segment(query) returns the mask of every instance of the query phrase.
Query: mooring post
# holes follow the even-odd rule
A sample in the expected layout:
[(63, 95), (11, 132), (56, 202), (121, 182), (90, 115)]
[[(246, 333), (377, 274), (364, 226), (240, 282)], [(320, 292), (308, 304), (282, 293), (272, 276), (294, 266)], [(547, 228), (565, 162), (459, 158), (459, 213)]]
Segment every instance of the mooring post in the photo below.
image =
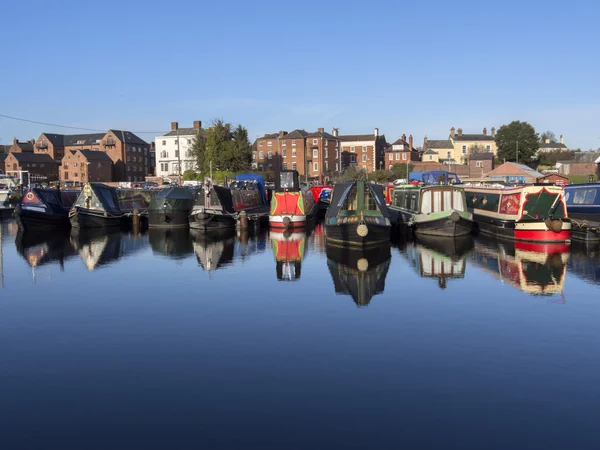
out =
[(241, 211), (239, 215), (239, 229), (242, 230), (247, 230), (248, 228), (248, 217), (246, 211)]
[(141, 220), (139, 212), (136, 208), (135, 210), (134, 208), (132, 218), (132, 223), (134, 235), (135, 235), (139, 234), (140, 228), (140, 224)]

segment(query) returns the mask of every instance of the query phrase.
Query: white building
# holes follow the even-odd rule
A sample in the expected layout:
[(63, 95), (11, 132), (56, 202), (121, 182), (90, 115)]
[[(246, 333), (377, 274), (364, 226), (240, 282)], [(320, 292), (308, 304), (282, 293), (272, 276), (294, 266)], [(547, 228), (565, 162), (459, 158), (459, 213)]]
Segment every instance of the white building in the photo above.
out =
[(196, 160), (191, 151), (194, 138), (201, 132), (201, 121), (193, 121), (193, 128), (179, 128), (177, 122), (171, 122), (171, 131), (161, 136), (155, 137), (156, 172), (156, 176), (165, 177), (172, 175), (179, 175), (179, 165), (181, 162), (181, 175), (186, 170), (196, 170)]

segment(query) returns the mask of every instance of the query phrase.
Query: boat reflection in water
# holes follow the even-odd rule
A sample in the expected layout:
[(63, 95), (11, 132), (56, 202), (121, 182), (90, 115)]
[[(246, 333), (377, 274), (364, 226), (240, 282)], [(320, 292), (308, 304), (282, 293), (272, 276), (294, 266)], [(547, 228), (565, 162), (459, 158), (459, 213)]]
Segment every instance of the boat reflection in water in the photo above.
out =
[(472, 260), (476, 264), (502, 281), (511, 285), (524, 292), (534, 295), (555, 295), (563, 292), (566, 270), (570, 249), (569, 245), (560, 243), (556, 244), (541, 244), (503, 240), (480, 236), (476, 238)]
[(369, 304), (373, 296), (382, 293), (385, 287), (385, 281), (391, 261), (391, 253), (389, 244), (372, 248), (350, 248), (346, 246), (336, 246), (328, 244), (326, 248), (327, 264), (333, 280), (336, 294), (350, 295), (357, 306), (365, 306)]
[(401, 252), (409, 262), (420, 277), (437, 279), (440, 290), (447, 288), (447, 280), (452, 279), (464, 279), (468, 256), (473, 247), (473, 239), (469, 236), (463, 236), (451, 238), (428, 236), (423, 235), (417, 237), (415, 241), (400, 244)]
[(80, 229), (72, 228), (70, 238), (71, 243), (78, 253), (81, 259), (90, 272), (101, 266), (110, 264), (126, 256), (141, 250), (149, 245), (147, 235), (143, 235), (125, 234), (118, 230), (113, 231), (100, 228), (92, 228)]
[(78, 253), (71, 243), (69, 237), (68, 231), (54, 230), (37, 230), (33, 232), (19, 229), (16, 236), (15, 243), (17, 252), (21, 255), (34, 270), (38, 267), (56, 262), (58, 262), (61, 271), (64, 270), (64, 262), (68, 259), (77, 256)]
[(303, 231), (290, 232), (289, 230), (283, 231), (275, 231), (271, 230), (269, 234), (276, 262), (276, 267), (277, 279), (283, 281), (294, 281), (299, 279), (301, 275), (301, 266), (306, 250), (307, 233)]
[(567, 268), (568, 272), (573, 274), (578, 278), (596, 284), (600, 284), (600, 244), (596, 243), (584, 243), (575, 241), (572, 243), (571, 256)]
[(233, 262), (236, 236), (235, 229), (230, 229), (224, 228), (219, 232), (206, 232), (194, 229), (189, 232), (192, 240), (193, 250), (195, 252), (198, 262), (202, 268), (210, 273), (215, 270)]
[(153, 253), (175, 259), (183, 259), (192, 255), (194, 250), (189, 229), (185, 228), (150, 228), (148, 231), (149, 240)]

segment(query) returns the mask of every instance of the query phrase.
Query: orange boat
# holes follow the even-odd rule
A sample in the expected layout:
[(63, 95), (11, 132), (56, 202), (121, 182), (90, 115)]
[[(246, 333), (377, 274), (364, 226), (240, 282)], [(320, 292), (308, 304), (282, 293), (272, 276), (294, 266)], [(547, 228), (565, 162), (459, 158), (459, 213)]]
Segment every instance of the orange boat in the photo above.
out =
[(282, 170), (276, 182), (276, 187), (271, 200), (271, 206), (269, 218), (270, 226), (278, 229), (299, 228), (307, 226), (308, 222), (314, 217), (316, 210), (316, 204), (313, 197), (313, 193), (309, 190), (305, 191), (300, 189), (298, 174), (297, 170)]

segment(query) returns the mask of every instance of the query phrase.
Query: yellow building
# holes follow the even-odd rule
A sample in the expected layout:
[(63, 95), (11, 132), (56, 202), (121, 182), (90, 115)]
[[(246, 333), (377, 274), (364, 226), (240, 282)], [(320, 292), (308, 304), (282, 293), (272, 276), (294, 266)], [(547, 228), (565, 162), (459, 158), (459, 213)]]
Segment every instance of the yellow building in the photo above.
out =
[(496, 155), (497, 153), (497, 149), (495, 141), (495, 128), (491, 127), (491, 134), (488, 136), (487, 128), (483, 128), (483, 134), (463, 134), (461, 127), (456, 130), (453, 126), (450, 131), (449, 139), (452, 144), (453, 148), (452, 163), (459, 164), (467, 164), (470, 153), (479, 153), (490, 152)]

